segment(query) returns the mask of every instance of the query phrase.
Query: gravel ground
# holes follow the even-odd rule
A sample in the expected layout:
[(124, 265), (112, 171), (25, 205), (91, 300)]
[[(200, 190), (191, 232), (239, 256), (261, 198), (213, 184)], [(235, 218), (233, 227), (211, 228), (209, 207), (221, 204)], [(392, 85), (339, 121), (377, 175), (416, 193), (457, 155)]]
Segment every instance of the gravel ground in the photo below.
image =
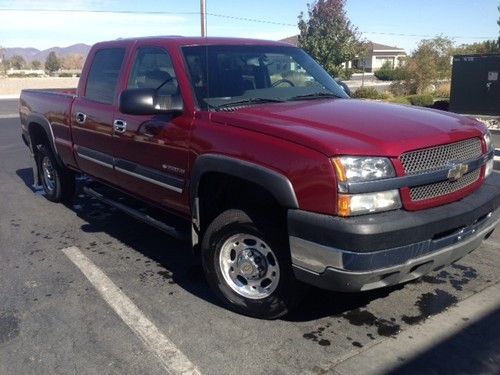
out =
[(27, 89), (59, 88), (73, 88), (77, 87), (79, 78), (63, 78), (49, 77), (47, 78), (0, 78), (0, 95), (19, 95), (22, 89)]

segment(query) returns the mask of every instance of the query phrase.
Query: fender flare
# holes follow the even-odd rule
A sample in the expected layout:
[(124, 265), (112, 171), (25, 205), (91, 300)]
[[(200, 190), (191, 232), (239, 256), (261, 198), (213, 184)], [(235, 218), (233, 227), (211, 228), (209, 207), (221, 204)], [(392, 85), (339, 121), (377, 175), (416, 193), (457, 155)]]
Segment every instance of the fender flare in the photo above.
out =
[(36, 113), (31, 113), (26, 120), (26, 124), (28, 128), (28, 133), (31, 147), (33, 153), (35, 152), (33, 142), (32, 135), (30, 131), (30, 124), (35, 123), (41, 126), (44, 130), (46, 135), (49, 142), (49, 146), (55, 158), (60, 165), (63, 165), (58, 153), (52, 128), (48, 119), (44, 116), (40, 114)]
[(291, 183), (287, 177), (277, 172), (266, 167), (239, 159), (222, 155), (214, 154), (205, 154), (198, 157), (193, 165), (191, 182), (190, 187), (190, 198), (192, 207), (196, 207), (196, 200), (198, 197), (198, 192), (199, 184), (204, 174), (212, 172), (222, 173), (254, 183), (262, 187), (270, 193), (282, 207), (298, 209), (299, 206), (295, 192)]

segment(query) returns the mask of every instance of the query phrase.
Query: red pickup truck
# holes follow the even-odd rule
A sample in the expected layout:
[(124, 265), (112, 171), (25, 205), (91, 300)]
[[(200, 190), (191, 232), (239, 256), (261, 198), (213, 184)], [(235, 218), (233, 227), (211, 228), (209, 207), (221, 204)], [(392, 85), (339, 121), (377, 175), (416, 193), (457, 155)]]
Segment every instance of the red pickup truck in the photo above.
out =
[[(285, 43), (241, 39), (219, 38), (157, 37), (120, 40), (96, 44), (89, 53), (77, 90), (53, 91), (23, 90), (20, 101), (22, 137), (33, 156), (36, 182), (42, 184), (47, 198), (55, 202), (71, 199), (75, 189), (75, 174), (85, 174), (95, 182), (84, 189), (90, 194), (173, 235), (186, 235), (201, 258), (206, 278), (216, 294), (234, 311), (262, 318), (277, 318), (298, 304), (307, 284), (338, 291), (361, 291), (405, 282), (454, 262), (475, 249), (491, 234), (500, 218), (500, 191), (487, 180), (493, 168), (493, 150), (490, 136), (484, 125), (471, 119), (439, 111), (352, 99), (306, 52)], [(129, 205), (115, 196), (126, 193), (136, 203)], [(149, 211), (138, 208), (137, 200)]]

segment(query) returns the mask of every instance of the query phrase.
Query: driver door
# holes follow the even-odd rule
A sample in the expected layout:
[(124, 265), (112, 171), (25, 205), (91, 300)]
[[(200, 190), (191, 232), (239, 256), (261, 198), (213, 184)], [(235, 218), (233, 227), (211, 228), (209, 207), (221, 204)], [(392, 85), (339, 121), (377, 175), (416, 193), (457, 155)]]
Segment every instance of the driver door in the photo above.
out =
[[(114, 127), (113, 136), (115, 155), (115, 167), (119, 184), (123, 189), (152, 203), (160, 205), (164, 208), (184, 215), (189, 213), (188, 196), (186, 189), (186, 176), (188, 165), (188, 149), (189, 129), (192, 122), (191, 118), (185, 114), (139, 115), (123, 114), (116, 110), (114, 118)], [(128, 81), (127, 88), (156, 88), (161, 87), (158, 91), (158, 95), (181, 95), (170, 55), (166, 50), (160, 47), (144, 46), (137, 48)]]

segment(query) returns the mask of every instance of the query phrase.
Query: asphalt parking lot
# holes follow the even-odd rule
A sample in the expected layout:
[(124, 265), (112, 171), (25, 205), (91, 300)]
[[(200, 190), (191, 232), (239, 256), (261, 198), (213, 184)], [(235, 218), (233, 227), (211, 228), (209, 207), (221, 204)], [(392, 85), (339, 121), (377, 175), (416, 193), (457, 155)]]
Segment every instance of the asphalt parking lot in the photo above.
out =
[[(93, 374), (165, 374), (178, 354), (192, 366), (191, 372), (206, 374), (288, 374), (409, 373), (498, 374), (500, 370), (500, 232), (496, 231), (479, 249), (453, 265), (405, 285), (357, 294), (342, 294), (313, 289), (296, 312), (279, 320), (262, 321), (237, 315), (224, 309), (213, 296), (204, 278), (198, 261), (191, 256), (189, 246), (132, 219), (80, 193), (71, 206), (51, 203), (32, 187), (33, 181), (27, 151), (20, 138), (19, 120), (16, 116), (16, 101), (0, 101), (0, 374), (76, 373)], [(163, 341), (141, 334), (134, 321), (125, 320), (113, 304), (116, 299), (136, 308), (135, 312)], [(100, 273), (93, 274), (112, 282), (100, 289), (71, 259), (72, 248)], [(166, 347), (170, 349), (166, 359), (157, 354)], [(492, 178), (500, 189), (500, 175), (497, 171)], [(113, 286), (111, 301), (105, 297)]]

